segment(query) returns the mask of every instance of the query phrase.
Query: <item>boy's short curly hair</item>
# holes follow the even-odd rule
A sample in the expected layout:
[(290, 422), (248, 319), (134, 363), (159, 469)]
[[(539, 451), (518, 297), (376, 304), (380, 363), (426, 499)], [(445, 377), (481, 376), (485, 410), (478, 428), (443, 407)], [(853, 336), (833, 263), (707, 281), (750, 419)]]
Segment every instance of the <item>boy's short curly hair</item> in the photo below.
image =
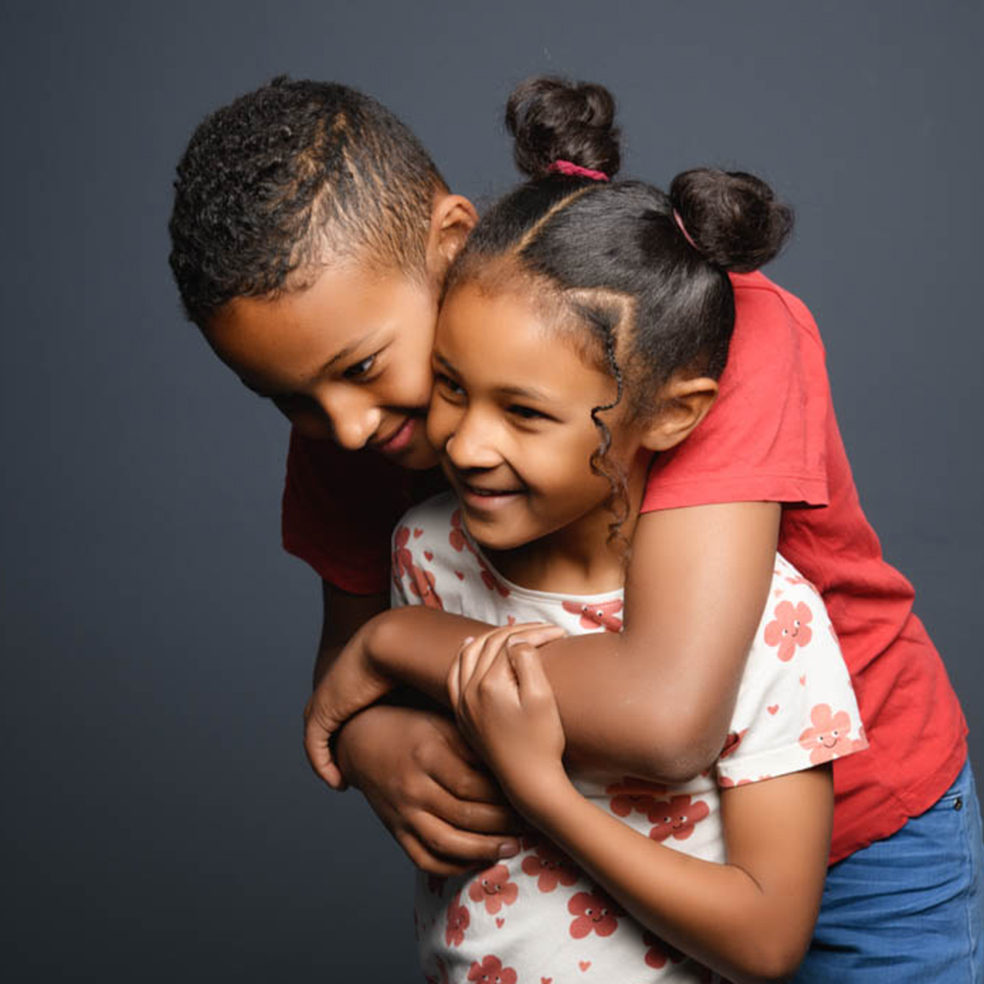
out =
[(434, 194), (447, 187), (435, 164), (410, 130), (376, 100), (341, 84), (291, 79), (282, 76), (207, 116), (195, 131), (177, 168), (174, 205), (169, 225), (172, 245), (170, 263), (187, 316), (203, 329), (220, 306), (238, 296), (260, 296), (303, 285), (298, 276), (330, 259), (356, 255), (379, 267), (394, 266), (414, 278), (424, 277), (427, 236)]

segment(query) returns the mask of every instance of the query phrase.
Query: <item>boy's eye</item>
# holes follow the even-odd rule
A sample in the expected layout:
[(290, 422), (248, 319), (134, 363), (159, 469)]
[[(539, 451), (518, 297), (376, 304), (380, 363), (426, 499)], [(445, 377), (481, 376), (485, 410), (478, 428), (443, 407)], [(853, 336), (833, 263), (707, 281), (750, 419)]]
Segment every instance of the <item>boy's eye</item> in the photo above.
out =
[(375, 362), (376, 355), (374, 354), (345, 369), (342, 375), (347, 379), (357, 379), (366, 375), (372, 368)]

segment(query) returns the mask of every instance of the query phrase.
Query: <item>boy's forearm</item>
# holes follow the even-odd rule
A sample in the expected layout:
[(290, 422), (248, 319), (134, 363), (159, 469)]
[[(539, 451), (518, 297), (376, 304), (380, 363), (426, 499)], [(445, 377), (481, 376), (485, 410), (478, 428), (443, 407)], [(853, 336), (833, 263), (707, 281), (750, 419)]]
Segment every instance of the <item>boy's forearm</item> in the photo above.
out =
[[(714, 691), (690, 692), (685, 683), (694, 672), (687, 669), (698, 657), (686, 640), (679, 640), (676, 652), (664, 653), (637, 644), (632, 634), (604, 632), (561, 639), (542, 648), (544, 663), (558, 702), (566, 736), (568, 760), (584, 770), (597, 766), (646, 779), (679, 782), (692, 777), (713, 760), (723, 743), (732, 708), (726, 689), (738, 681), (713, 681)], [(366, 628), (367, 655), (378, 672), (414, 688), (447, 705), (446, 675), (465, 638), (489, 631), (487, 624), (417, 605), (386, 612)], [(706, 714), (716, 701), (724, 706), (720, 715)], [(690, 634), (698, 646), (703, 640), (699, 632)], [(669, 711), (661, 715), (655, 710), (664, 705)]]

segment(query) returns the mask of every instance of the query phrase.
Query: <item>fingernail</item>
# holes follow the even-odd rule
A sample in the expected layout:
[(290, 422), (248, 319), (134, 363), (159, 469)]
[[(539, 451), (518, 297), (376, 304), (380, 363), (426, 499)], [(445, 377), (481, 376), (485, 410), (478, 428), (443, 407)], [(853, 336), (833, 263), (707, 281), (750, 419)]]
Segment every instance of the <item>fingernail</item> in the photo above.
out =
[(519, 845), (516, 840), (504, 842), (499, 846), (499, 858), (510, 858), (516, 856), (519, 852)]

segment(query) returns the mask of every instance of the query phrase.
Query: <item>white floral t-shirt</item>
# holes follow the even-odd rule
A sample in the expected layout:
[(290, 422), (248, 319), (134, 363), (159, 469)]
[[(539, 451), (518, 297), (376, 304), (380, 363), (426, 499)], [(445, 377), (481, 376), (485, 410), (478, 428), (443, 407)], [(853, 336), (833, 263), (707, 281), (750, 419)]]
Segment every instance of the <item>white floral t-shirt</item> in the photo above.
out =
[[(770, 597), (748, 658), (726, 744), (711, 770), (684, 785), (667, 787), (631, 777), (613, 776), (606, 783), (572, 777), (580, 792), (639, 832), (673, 849), (718, 863), (726, 860), (720, 814), (720, 789), (801, 770), (867, 748), (849, 676), (820, 595), (787, 561), (777, 556)], [(477, 873), (447, 879), (418, 872), (414, 920), (426, 980), (440, 984), (624, 984), (718, 980), (711, 971), (667, 945), (639, 924), (547, 839), (523, 838), (521, 854)], [(424, 604), (495, 624), (541, 620), (559, 624), (571, 633), (620, 631), (623, 595), (621, 590), (595, 596), (567, 596), (526, 589), (502, 579), (464, 530), (455, 497), (444, 493), (410, 510), (393, 533), (392, 605)], [(672, 708), (654, 707), (653, 713), (673, 714)]]

